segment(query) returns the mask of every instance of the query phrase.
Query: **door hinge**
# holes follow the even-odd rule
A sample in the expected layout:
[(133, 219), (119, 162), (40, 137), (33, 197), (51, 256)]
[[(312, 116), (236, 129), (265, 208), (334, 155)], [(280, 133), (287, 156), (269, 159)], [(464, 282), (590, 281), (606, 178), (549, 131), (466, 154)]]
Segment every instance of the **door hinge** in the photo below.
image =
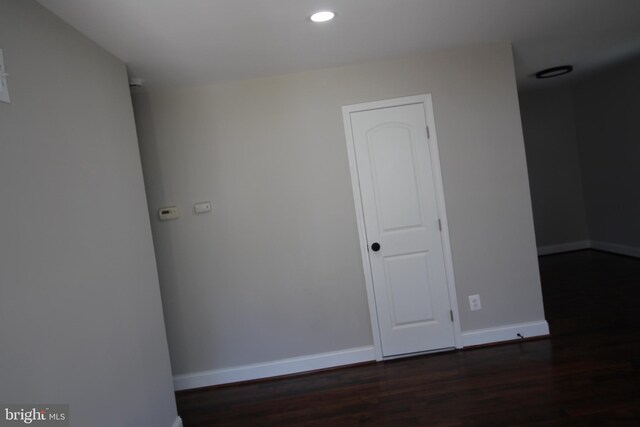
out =
[(454, 322), (454, 319), (453, 312), (454, 311), (450, 310), (450, 314), (451, 322)]
[(426, 126), (427, 138), (430, 139), (430, 131), (429, 126)]
[(441, 219), (438, 219), (438, 227), (441, 232), (442, 230), (442, 226)]

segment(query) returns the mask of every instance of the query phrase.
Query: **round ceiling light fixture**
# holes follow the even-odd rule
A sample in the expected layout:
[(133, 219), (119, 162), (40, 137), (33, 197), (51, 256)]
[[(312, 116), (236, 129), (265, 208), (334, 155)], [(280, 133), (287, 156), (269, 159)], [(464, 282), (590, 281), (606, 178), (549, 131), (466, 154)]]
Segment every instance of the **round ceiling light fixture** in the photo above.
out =
[(563, 65), (542, 70), (536, 73), (535, 75), (537, 79), (543, 79), (556, 77), (570, 73), (573, 69), (573, 65)]
[(319, 11), (313, 14), (312, 14), (310, 18), (312, 22), (320, 23), (325, 22), (332, 20), (335, 16), (335, 13), (331, 11)]

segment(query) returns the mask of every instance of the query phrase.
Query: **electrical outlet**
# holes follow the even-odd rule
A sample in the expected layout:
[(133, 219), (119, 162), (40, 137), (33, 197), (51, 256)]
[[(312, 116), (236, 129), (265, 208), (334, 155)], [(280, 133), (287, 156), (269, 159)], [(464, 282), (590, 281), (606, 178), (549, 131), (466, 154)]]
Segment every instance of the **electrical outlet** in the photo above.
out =
[(468, 297), (469, 301), (470, 309), (472, 311), (476, 311), (481, 310), (481, 303), (480, 296), (476, 294), (477, 295), (471, 295)]

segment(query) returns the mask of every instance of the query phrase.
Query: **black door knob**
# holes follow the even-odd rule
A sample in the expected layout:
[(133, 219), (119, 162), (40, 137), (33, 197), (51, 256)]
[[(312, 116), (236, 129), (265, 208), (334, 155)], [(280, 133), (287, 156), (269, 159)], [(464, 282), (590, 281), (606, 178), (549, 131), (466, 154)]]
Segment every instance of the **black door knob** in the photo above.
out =
[(371, 245), (371, 250), (375, 252), (379, 251), (381, 247), (379, 243), (375, 242)]

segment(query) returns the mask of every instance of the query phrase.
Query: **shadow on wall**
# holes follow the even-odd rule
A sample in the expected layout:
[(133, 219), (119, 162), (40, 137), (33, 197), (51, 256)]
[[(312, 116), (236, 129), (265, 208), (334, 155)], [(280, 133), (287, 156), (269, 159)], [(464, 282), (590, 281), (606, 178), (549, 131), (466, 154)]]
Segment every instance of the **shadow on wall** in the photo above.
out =
[[(158, 226), (158, 207), (154, 207), (148, 204), (149, 199), (165, 201), (165, 183), (162, 164), (158, 152), (158, 140), (156, 136), (156, 127), (154, 121), (153, 109), (149, 94), (142, 89), (132, 89), (132, 100), (139, 148), (142, 166), (149, 216), (152, 233), (154, 248), (162, 298), (163, 310), (166, 316), (167, 311), (165, 293), (163, 282), (167, 281), (174, 282), (178, 279), (173, 266), (175, 259), (175, 253), (172, 245), (168, 244), (156, 230)], [(159, 258), (166, 261), (162, 264), (157, 262)], [(154, 185), (150, 183), (162, 183), (162, 185)], [(166, 260), (171, 260), (168, 264)]]

